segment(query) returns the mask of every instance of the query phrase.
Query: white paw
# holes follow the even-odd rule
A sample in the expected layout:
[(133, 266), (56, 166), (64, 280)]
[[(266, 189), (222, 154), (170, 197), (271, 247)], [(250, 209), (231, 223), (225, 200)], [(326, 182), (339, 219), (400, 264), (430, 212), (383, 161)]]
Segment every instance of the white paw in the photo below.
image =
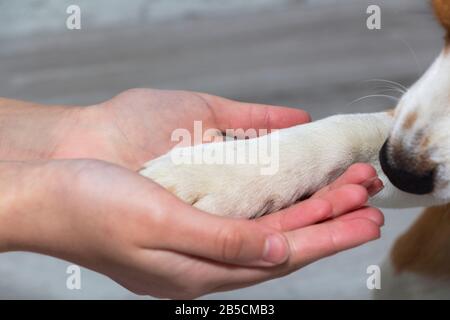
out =
[[(202, 163), (198, 164), (192, 163), (177, 164), (173, 159), (170, 153), (146, 163), (140, 174), (149, 178), (161, 185), (184, 201), (202, 210), (216, 215), (249, 218), (254, 218), (280, 209), (295, 202), (304, 193), (298, 193), (293, 183), (296, 179), (287, 173), (279, 170), (274, 174), (262, 174), (262, 165), (249, 163), (239, 164), (212, 164)], [(179, 149), (194, 153), (203, 152), (215, 146), (225, 146), (235, 149), (233, 142), (221, 142)], [(253, 144), (257, 139), (239, 141), (239, 144)], [(290, 177), (292, 183), (288, 183)]]

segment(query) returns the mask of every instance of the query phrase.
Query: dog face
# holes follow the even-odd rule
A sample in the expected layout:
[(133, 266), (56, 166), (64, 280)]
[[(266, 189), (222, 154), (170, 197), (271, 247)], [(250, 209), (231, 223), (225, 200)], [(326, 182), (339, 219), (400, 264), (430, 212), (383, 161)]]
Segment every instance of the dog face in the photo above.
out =
[(439, 199), (446, 199), (450, 194), (450, 1), (444, 0), (434, 0), (433, 4), (438, 18), (447, 31), (446, 44), (444, 50), (428, 70), (404, 95), (399, 102), (394, 114), (395, 122), (392, 132), (380, 152), (380, 162), (383, 170), (394, 185), (404, 191), (416, 194), (430, 194)]

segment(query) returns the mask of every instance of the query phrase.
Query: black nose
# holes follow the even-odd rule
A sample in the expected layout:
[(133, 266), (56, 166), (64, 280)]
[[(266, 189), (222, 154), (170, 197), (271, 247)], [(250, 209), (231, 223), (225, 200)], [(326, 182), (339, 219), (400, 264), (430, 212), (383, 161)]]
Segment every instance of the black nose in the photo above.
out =
[[(394, 161), (394, 165), (389, 156), (387, 150), (388, 141), (386, 141), (379, 153), (379, 158), (382, 169), (394, 186), (403, 191), (410, 193), (421, 195), (431, 193), (434, 187), (435, 173), (435, 169), (418, 170), (410, 169), (408, 168), (418, 168), (417, 164), (408, 163), (405, 156), (400, 156), (401, 161)], [(408, 160), (412, 162), (414, 160)]]

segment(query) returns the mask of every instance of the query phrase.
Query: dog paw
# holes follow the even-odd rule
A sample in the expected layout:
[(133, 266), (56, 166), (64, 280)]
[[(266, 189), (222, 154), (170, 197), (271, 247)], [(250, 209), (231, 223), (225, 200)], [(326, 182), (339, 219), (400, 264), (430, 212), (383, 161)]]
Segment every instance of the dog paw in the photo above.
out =
[[(261, 164), (233, 164), (183, 163), (174, 160), (172, 152), (146, 163), (139, 173), (144, 176), (150, 178), (187, 203), (199, 209), (216, 215), (247, 218), (254, 218), (277, 210), (292, 202), (293, 196), (286, 186), (287, 177), (279, 174), (269, 175), (263, 174)], [(213, 147), (213, 144), (184, 148), (174, 149), (178, 152), (186, 151), (190, 154), (201, 153)], [(222, 143), (214, 143), (216, 147)]]

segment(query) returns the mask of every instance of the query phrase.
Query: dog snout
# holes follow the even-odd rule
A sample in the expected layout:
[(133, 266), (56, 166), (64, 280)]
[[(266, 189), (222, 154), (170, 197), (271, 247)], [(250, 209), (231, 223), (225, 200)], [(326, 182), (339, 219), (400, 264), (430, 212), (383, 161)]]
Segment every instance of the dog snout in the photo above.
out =
[(427, 156), (421, 155), (413, 155), (415, 153), (407, 152), (400, 146), (391, 146), (388, 138), (384, 144), (380, 151), (379, 156), (381, 167), (384, 172), (394, 186), (401, 190), (409, 193), (421, 195), (433, 192), (435, 181), (436, 166), (431, 162)]

